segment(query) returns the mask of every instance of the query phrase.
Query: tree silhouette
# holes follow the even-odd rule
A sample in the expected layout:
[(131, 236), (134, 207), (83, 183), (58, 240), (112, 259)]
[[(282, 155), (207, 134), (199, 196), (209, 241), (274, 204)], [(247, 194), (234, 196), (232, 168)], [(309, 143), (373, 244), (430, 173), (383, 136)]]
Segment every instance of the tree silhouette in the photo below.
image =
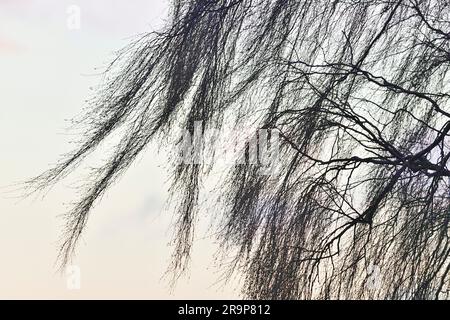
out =
[[(110, 78), (81, 122), (86, 129), (82, 144), (57, 165), (29, 182), (28, 187), (41, 190), (63, 178), (112, 133), (122, 135), (111, 158), (92, 172), (92, 180), (71, 212), (67, 214), (67, 228), (61, 250), (63, 264), (70, 258), (94, 204), (152, 140), (173, 150), (181, 144), (183, 127), (193, 134), (195, 121), (202, 121), (204, 130), (221, 128), (226, 132), (235, 128), (263, 128), (279, 134), (280, 154), (276, 170), (261, 175), (261, 166), (248, 161), (248, 145), (243, 152), (245, 161), (230, 167), (217, 189), (220, 193), (215, 209), (221, 218), (217, 234), (222, 250), (232, 261), (223, 266), (231, 273), (244, 274), (243, 293), (245, 297), (282, 299), (319, 298), (446, 299), (449, 295), (449, 286), (450, 152), (450, 112), (448, 87), (450, 58), (450, 2), (446, 0), (316, 0), (172, 0), (170, 18), (163, 30), (145, 35), (122, 52), (107, 73)], [(176, 273), (185, 270), (188, 264), (203, 182), (211, 171), (211, 164), (174, 162), (172, 197), (179, 204), (173, 268)], [(216, 139), (210, 139), (202, 148), (214, 146)], [(379, 279), (373, 284), (374, 269)]]

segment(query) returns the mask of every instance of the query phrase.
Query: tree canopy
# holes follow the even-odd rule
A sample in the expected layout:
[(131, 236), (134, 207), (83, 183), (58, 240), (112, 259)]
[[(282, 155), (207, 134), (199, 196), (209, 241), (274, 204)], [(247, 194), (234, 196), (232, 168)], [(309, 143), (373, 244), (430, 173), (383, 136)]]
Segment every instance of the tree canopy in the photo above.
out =
[[(173, 150), (180, 144), (184, 128), (193, 133), (196, 121), (203, 121), (203, 130), (255, 128), (269, 129), (279, 135), (280, 161), (273, 173), (261, 174), (261, 166), (245, 161), (230, 167), (218, 188), (220, 218), (217, 235), (221, 248), (232, 260), (223, 267), (244, 276), (243, 293), (244, 297), (282, 299), (321, 298), (443, 299), (449, 296), (450, 142), (449, 68), (450, 64), (450, 2), (446, 0), (172, 0), (170, 16), (162, 30), (144, 35), (124, 50), (107, 71), (108, 79), (81, 122), (86, 130), (80, 146), (55, 166), (29, 182), (31, 189), (43, 189), (65, 177), (107, 138), (113, 134), (121, 136), (110, 159), (92, 171), (92, 181), (86, 185), (81, 198), (67, 216), (67, 228), (61, 249), (63, 263), (69, 259), (86, 224), (93, 205), (152, 141)], [(178, 203), (173, 272), (184, 271), (188, 264), (203, 182), (212, 168), (208, 163), (174, 163), (172, 199)], [(376, 286), (369, 285), (374, 267), (381, 277)], [(212, 138), (207, 146), (215, 146)]]

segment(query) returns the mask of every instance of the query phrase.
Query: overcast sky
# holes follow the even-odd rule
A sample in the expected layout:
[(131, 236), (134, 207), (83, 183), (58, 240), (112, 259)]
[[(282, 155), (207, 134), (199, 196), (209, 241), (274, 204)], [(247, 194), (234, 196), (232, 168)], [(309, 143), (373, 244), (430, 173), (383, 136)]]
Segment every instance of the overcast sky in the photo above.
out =
[[(66, 129), (70, 118), (79, 114), (85, 100), (93, 96), (93, 91), (88, 88), (100, 83), (99, 70), (112, 59), (114, 51), (119, 50), (135, 35), (158, 28), (167, 14), (167, 3), (163, 0), (120, 0), (72, 1), (50, 0), (1, 0), (0, 5), (0, 185), (0, 298), (223, 298), (235, 298), (236, 292), (219, 286), (216, 282), (220, 275), (213, 264), (214, 244), (200, 232), (194, 251), (190, 277), (181, 280), (173, 292), (169, 290), (167, 281), (162, 278), (168, 265), (171, 250), (167, 245), (170, 239), (171, 214), (163, 210), (168, 185), (163, 156), (150, 149), (110, 191), (93, 211), (73, 264), (81, 268), (81, 290), (71, 290), (67, 288), (65, 275), (57, 272), (55, 264), (62, 220), (58, 215), (65, 213), (77, 195), (73, 186), (83, 178), (82, 172), (52, 189), (45, 199), (38, 198), (18, 201), (10, 185), (36, 175), (58, 160), (58, 156), (70, 150), (68, 142), (74, 138)], [(67, 8), (76, 4), (81, 10), (80, 29), (72, 30), (67, 27)]]

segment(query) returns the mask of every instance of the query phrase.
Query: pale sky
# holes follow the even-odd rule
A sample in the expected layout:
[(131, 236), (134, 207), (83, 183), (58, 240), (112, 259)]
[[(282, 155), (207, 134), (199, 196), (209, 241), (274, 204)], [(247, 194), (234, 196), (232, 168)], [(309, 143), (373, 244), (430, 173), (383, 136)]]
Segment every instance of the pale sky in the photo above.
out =
[[(93, 211), (73, 264), (79, 266), (81, 271), (80, 290), (68, 290), (66, 275), (57, 272), (55, 265), (62, 220), (60, 216), (70, 208), (70, 202), (77, 198), (73, 185), (83, 179), (82, 171), (52, 189), (45, 198), (18, 200), (10, 185), (39, 174), (71, 148), (69, 143), (73, 138), (66, 129), (69, 124), (66, 120), (80, 114), (84, 101), (94, 94), (89, 88), (99, 84), (101, 78), (95, 68), (101, 68), (113, 58), (113, 52), (122, 48), (135, 35), (158, 28), (167, 14), (167, 0), (81, 0), (77, 1), (47, 0), (0, 0), (0, 151), (0, 298), (74, 299), (89, 298), (157, 299), (188, 298), (194, 299), (237, 298), (237, 291), (216, 283), (221, 274), (212, 261), (216, 248), (206, 232), (200, 231), (194, 249), (190, 277), (181, 279), (173, 291), (169, 291), (168, 282), (162, 278), (168, 266), (171, 250), (167, 245), (171, 238), (171, 213), (162, 210), (167, 196), (168, 181), (163, 154), (157, 155), (154, 148), (149, 150), (106, 195)], [(70, 30), (67, 26), (67, 7), (77, 5), (81, 9), (80, 30)]]

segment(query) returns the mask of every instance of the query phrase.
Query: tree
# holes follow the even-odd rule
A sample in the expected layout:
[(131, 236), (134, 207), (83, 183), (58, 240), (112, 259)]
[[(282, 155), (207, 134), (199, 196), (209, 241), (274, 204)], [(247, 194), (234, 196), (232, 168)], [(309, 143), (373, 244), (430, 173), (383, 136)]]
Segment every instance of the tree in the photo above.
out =
[[(172, 0), (170, 19), (163, 30), (146, 34), (121, 53), (108, 72), (113, 74), (81, 123), (87, 126), (83, 143), (57, 165), (29, 182), (29, 188), (41, 190), (63, 178), (114, 132), (123, 135), (110, 159), (92, 172), (93, 182), (87, 186), (81, 199), (67, 216), (67, 230), (61, 249), (63, 263), (69, 259), (82, 232), (93, 205), (151, 141), (171, 147), (180, 144), (182, 137), (180, 126), (193, 134), (195, 121), (202, 121), (204, 130), (241, 128), (254, 126), (276, 132), (280, 139), (280, 162), (271, 174), (261, 174), (261, 166), (248, 162), (248, 145), (243, 153), (245, 162), (232, 166), (219, 188), (221, 221), (217, 231), (223, 252), (228, 253), (233, 262), (225, 267), (244, 275), (243, 295), (250, 298), (341, 298), (438, 299), (449, 298), (449, 284), (450, 154), (450, 112), (448, 87), (450, 58), (450, 3), (445, 0), (316, 0)], [(174, 166), (172, 194), (179, 205), (173, 272), (184, 271), (188, 264), (202, 183), (212, 167), (201, 163), (179, 163)], [(378, 275), (375, 286), (374, 273)]]

